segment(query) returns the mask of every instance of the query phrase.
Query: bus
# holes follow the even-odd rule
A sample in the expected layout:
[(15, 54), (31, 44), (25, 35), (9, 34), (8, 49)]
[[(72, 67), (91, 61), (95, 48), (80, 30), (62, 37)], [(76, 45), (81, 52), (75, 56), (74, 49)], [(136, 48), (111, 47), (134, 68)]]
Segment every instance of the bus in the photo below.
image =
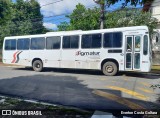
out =
[(150, 41), (149, 35), (149, 31), (147, 26), (134, 26), (132, 27), (125, 27), (108, 29), (104, 29), (85, 31), (77, 30), (79, 31), (73, 31), (51, 32), (49, 33), (36, 35), (18, 36), (5, 37), (3, 44), (3, 57), (2, 59), (4, 64), (15, 64), (30, 67), (34, 70), (39, 72), (43, 70), (43, 68), (58, 68), (87, 69), (100, 70), (106, 75), (111, 76), (115, 75), (120, 71), (130, 71), (149, 72), (151, 68), (151, 61), (152, 61)]

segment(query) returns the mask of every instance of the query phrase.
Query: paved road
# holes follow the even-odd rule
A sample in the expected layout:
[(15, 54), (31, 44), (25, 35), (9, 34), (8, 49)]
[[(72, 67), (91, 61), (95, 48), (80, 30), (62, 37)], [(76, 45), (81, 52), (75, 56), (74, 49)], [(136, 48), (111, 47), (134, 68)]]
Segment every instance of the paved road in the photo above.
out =
[(121, 73), (118, 75), (113, 77), (109, 76), (104, 76), (101, 72), (97, 71), (75, 70), (53, 69), (48, 69), (43, 72), (35, 72), (30, 69), (13, 67), (8, 67), (0, 66), (0, 95), (7, 95), (26, 99), (37, 100), (61, 105), (72, 106), (85, 109), (101, 110), (112, 109), (149, 109), (154, 108), (160, 105), (156, 101), (160, 92), (158, 89), (153, 90), (150, 86), (154, 84), (160, 83), (160, 74), (151, 74), (129, 73)]

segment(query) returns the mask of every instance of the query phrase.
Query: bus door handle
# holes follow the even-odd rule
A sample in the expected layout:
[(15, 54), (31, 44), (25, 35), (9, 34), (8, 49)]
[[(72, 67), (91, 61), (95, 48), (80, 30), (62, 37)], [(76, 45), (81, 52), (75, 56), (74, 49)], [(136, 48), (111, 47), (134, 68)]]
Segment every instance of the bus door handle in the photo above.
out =
[(124, 54), (122, 53), (119, 55), (124, 56)]
[(131, 49), (127, 49), (127, 52), (131, 52), (132, 50)]

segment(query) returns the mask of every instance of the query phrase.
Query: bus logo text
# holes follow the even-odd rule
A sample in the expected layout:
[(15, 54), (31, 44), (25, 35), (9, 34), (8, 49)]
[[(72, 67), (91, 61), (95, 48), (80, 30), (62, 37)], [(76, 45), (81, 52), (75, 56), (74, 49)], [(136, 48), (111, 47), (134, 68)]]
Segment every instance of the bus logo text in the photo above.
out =
[(85, 52), (77, 51), (76, 53), (76, 57), (77, 56), (81, 55), (79, 56), (91, 55), (99, 55), (101, 53), (99, 52), (93, 52), (95, 51), (91, 52)]

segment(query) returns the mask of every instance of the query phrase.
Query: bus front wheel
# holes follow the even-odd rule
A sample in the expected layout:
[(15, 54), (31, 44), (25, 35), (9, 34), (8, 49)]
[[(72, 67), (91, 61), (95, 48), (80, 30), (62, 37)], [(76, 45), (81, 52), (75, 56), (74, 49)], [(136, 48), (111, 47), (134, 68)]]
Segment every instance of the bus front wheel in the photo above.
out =
[(117, 65), (113, 62), (109, 61), (105, 63), (104, 64), (102, 70), (104, 74), (108, 76), (112, 76), (116, 75), (118, 70)]
[(41, 72), (43, 68), (43, 65), (41, 60), (35, 60), (33, 63), (33, 70), (37, 72)]

